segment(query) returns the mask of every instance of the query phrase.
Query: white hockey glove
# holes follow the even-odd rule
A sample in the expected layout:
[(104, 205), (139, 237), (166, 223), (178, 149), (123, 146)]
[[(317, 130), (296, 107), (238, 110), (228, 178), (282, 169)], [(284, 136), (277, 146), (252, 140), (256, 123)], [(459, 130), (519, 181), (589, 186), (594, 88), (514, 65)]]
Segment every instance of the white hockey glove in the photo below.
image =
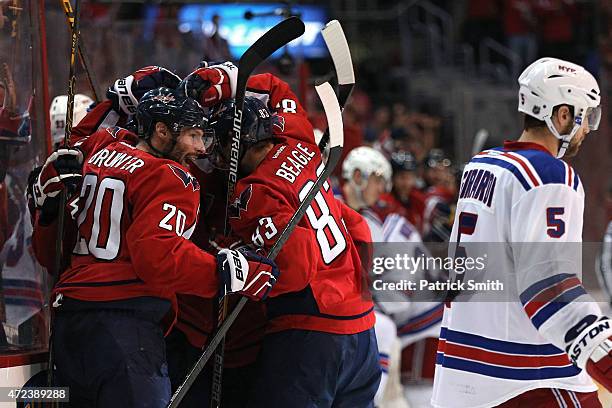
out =
[(243, 253), (239, 251), (230, 249), (221, 249), (217, 255), (217, 265), (220, 277), (222, 283), (221, 292), (223, 296), (229, 293), (237, 293), (255, 300), (262, 300), (266, 298), (276, 281), (279, 275), (279, 271), (274, 261), (251, 252)]
[[(576, 329), (581, 329), (579, 333), (568, 348), (568, 353), (575, 364), (582, 369), (586, 369), (587, 373), (596, 381), (606, 388), (610, 392), (612, 392), (612, 320), (606, 317), (603, 317), (596, 321), (588, 325), (589, 321), (593, 321), (594, 316), (589, 316), (576, 325), (575, 329), (571, 329), (566, 337), (572, 337), (572, 333), (575, 333)], [(582, 328), (585, 325), (589, 326)]]

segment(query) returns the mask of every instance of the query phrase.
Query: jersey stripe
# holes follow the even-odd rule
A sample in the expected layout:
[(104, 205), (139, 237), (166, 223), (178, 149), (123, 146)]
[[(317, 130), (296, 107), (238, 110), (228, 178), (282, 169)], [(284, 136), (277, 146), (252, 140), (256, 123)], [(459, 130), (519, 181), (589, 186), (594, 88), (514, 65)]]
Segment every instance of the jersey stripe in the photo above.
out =
[(384, 352), (379, 352), (379, 362), (381, 369), (384, 373), (388, 373), (390, 360), (389, 354), (383, 353)]
[(495, 158), (488, 156), (483, 156), (479, 157), (477, 156), (472, 159), (472, 162), (479, 163), (484, 163), (501, 167), (506, 169), (510, 171), (517, 179), (526, 190), (531, 190), (532, 186), (527, 180), (520, 170), (516, 166), (515, 164), (504, 160), (500, 157), (499, 158)]
[(494, 352), (474, 347), (450, 343), (444, 340), (439, 340), (445, 342), (444, 346), (444, 354), (471, 360), (477, 360), (489, 364), (519, 368), (551, 367), (568, 366), (568, 361), (567, 356), (562, 354), (549, 356), (529, 356)]
[(520, 298), (522, 304), (524, 305), (530, 300), (543, 290), (560, 282), (570, 277), (574, 277), (574, 274), (562, 273), (547, 278), (534, 283), (521, 293)]
[(545, 305), (560, 294), (568, 290), (581, 285), (581, 283), (576, 276), (570, 276), (556, 284), (543, 290), (528, 302), (523, 305), (524, 308), (530, 318), (534, 315)]
[(574, 171), (574, 175), (573, 188), (574, 190), (578, 191), (578, 187), (580, 183), (580, 180), (577, 173), (575, 172)]
[(561, 294), (538, 312), (531, 320), (535, 327), (538, 328), (551, 317), (560, 310), (579, 297), (586, 294), (585, 289), (580, 285)]
[(581, 282), (575, 274), (558, 274), (542, 280), (533, 284), (520, 295), (521, 302), (526, 313), (536, 328), (538, 328), (557, 312), (579, 297), (586, 294)]
[(550, 344), (527, 344), (491, 339), (476, 335), (442, 328), (436, 362), (443, 367), (480, 374), (490, 377), (519, 380), (535, 380), (564, 377), (570, 377), (579, 374), (580, 370), (573, 365), (563, 351)]
[(517, 161), (521, 167), (525, 170), (529, 178), (536, 187), (542, 184), (542, 181), (539, 176), (536, 170), (529, 161), (519, 155), (515, 153), (509, 152), (503, 152), (502, 155), (513, 159)]
[(441, 327), (440, 338), (457, 343), (479, 347), (485, 349), (504, 353), (526, 355), (543, 356), (565, 354), (562, 350), (551, 344), (534, 344), (520, 343), (501, 340), (493, 339), (478, 335), (453, 330), (446, 327)]
[(437, 324), (442, 320), (444, 308), (444, 304), (440, 303), (435, 306), (399, 325), (398, 326), (398, 335), (401, 336), (411, 335), (425, 330)]
[(530, 381), (557, 378), (572, 377), (580, 373), (579, 369), (571, 365), (564, 367), (552, 367), (525, 369), (525, 368), (518, 369), (495, 366), (447, 356), (444, 356), (442, 365), (443, 367), (466, 371), (487, 376), (505, 379), (523, 380)]
[(538, 172), (531, 162), (526, 158), (514, 152), (507, 152), (502, 150), (490, 149), (492, 150), (487, 150), (475, 157), (485, 157), (496, 158), (513, 164), (522, 175), (532, 188), (540, 185), (545, 184), (542, 180)]
[(571, 187), (572, 187), (573, 183), (573, 171), (572, 167), (567, 164), (568, 163), (563, 162), (564, 165), (566, 170), (566, 184)]

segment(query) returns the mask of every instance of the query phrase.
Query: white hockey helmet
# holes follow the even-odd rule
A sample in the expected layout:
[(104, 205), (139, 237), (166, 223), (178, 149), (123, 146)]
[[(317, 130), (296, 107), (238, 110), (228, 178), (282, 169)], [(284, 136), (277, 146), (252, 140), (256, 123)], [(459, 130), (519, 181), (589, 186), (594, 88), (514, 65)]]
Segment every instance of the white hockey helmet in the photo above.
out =
[[(541, 58), (526, 68), (520, 76), (518, 81), (520, 86), (518, 110), (537, 119), (545, 122), (548, 128), (562, 143), (557, 155), (558, 158), (562, 158), (570, 142), (582, 124), (584, 117), (588, 118), (588, 125), (591, 130), (597, 130), (601, 117), (601, 99), (599, 87), (594, 77), (580, 65), (554, 58)], [(563, 104), (573, 107), (575, 120), (572, 132), (561, 136), (552, 123), (553, 108)]]
[[(50, 118), (52, 142), (54, 145), (62, 141), (65, 133), (65, 129), (68, 97), (67, 95), (60, 95), (55, 97), (52, 101), (50, 109)], [(85, 116), (88, 108), (94, 102), (91, 98), (82, 94), (76, 94), (74, 99), (73, 116), (73, 127), (77, 125)]]
[(344, 160), (342, 166), (342, 175), (345, 180), (351, 181), (355, 170), (359, 170), (364, 181), (362, 185), (357, 187), (361, 189), (365, 188), (365, 184), (371, 174), (382, 176), (386, 183), (387, 190), (390, 190), (391, 186), (392, 168), (390, 163), (382, 153), (368, 146), (360, 146), (350, 151)]

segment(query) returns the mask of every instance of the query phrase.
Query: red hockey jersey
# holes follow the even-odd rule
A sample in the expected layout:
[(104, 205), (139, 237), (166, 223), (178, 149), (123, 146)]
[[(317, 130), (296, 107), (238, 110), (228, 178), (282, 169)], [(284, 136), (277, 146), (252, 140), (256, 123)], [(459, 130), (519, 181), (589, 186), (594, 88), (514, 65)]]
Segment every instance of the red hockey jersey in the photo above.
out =
[[(343, 221), (341, 204), (335, 199), (329, 185), (325, 183), (323, 188), (276, 258), (281, 274), (271, 293), (267, 304), (270, 332), (291, 329), (303, 329), (342, 334), (351, 334), (372, 328), (375, 318), (357, 249)], [(230, 220), (233, 233), (256, 246), (270, 249), (316, 179), (317, 170), (322, 171), (321, 156), (314, 140), (313, 130), (305, 111), (286, 83), (268, 73), (251, 77), (248, 95), (260, 98), (282, 118), (280, 126), (275, 126), (274, 131), (280, 142), (276, 145), (253, 173), (239, 181), (234, 196), (234, 213)]]
[[(248, 301), (246, 305), (230, 329), (226, 337), (224, 366), (229, 367), (240, 367), (253, 363), (257, 358), (266, 323), (264, 302)], [(205, 173), (193, 165), (190, 172), (197, 178), (201, 185), (200, 196), (201, 209), (200, 216), (191, 240), (201, 248), (215, 252), (208, 241), (215, 238), (215, 232), (223, 232), (225, 213), (227, 175), (220, 171)], [(179, 309), (176, 328), (185, 334), (189, 342), (195, 347), (202, 348), (207, 344), (208, 336), (214, 331), (218, 316), (217, 308), (218, 300), (214, 299), (178, 294), (178, 303)], [(232, 296), (230, 303), (230, 310), (235, 306), (238, 296)], [(216, 243), (225, 246), (221, 241)]]
[(78, 204), (68, 203), (78, 227), (78, 234), (69, 267), (63, 273), (54, 291), (79, 300), (100, 301), (115, 300), (145, 296), (152, 296), (171, 300), (175, 304), (175, 292), (214, 298), (219, 293), (215, 258), (188, 241), (197, 220), (199, 207), (199, 183), (184, 167), (172, 161), (155, 157), (133, 146), (135, 135), (121, 128), (109, 128), (99, 130), (74, 144), (84, 152), (85, 160), (83, 171), (84, 176)]

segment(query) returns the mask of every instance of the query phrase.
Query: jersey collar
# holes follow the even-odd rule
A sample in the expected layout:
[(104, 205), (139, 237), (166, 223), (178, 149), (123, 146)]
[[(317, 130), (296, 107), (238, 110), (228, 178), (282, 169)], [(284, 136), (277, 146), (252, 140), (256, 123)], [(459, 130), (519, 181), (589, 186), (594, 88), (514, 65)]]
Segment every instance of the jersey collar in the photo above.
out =
[(504, 143), (504, 150), (514, 151), (519, 150), (539, 150), (545, 152), (552, 156), (552, 154), (545, 147), (537, 143), (529, 142), (523, 142), (506, 140)]

